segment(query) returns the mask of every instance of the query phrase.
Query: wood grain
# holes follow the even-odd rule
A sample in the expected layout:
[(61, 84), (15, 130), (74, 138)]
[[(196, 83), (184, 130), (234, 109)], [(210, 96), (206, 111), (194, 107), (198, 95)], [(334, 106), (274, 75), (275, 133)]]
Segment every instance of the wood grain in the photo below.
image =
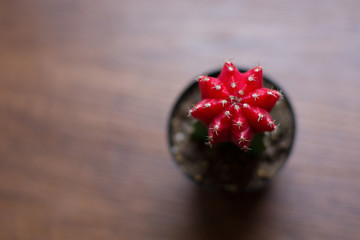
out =
[[(237, 239), (357, 239), (360, 235), (360, 148), (360, 99), (358, 95), (360, 87), (360, 21), (358, 1), (302, 1), (292, 2), (280, 0), (226, 1), (113, 1), (64, 1), (0, 1), (0, 235), (0, 239)], [(166, 126), (170, 110), (176, 98), (194, 76), (219, 67), (228, 57), (242, 67), (249, 67), (258, 62), (264, 66), (265, 74), (283, 86), (294, 106), (298, 122), (296, 144), (289, 162), (268, 188), (262, 192), (237, 197), (206, 192), (187, 180), (171, 160), (166, 141)]]

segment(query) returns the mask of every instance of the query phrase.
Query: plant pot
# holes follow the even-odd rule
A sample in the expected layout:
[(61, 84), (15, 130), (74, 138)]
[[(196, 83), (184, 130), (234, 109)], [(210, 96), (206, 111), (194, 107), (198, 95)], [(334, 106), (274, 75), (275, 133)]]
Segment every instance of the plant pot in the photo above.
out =
[[(273, 177), (284, 164), (288, 158), (294, 142), (295, 132), (295, 117), (290, 103), (284, 91), (276, 84), (264, 75), (263, 82), (265, 88), (281, 90), (283, 94), (283, 99), (278, 101), (273, 108), (270, 114), (280, 124), (274, 132), (262, 134), (258, 136), (266, 148), (259, 154), (255, 154), (251, 151), (245, 152), (232, 143), (225, 143), (215, 144), (212, 148), (205, 144), (204, 139), (197, 138), (195, 127), (198, 128), (198, 120), (188, 116), (188, 112), (189, 108), (197, 103), (201, 100), (200, 91), (196, 81), (188, 86), (178, 99), (175, 104), (170, 117), (168, 125), (168, 138), (170, 151), (174, 160), (183, 172), (187, 176), (196, 183), (206, 188), (215, 190), (235, 193), (249, 191), (261, 188)], [(207, 75), (213, 77), (217, 77), (221, 71), (215, 71)], [(242, 69), (239, 69), (240, 72), (246, 72)]]

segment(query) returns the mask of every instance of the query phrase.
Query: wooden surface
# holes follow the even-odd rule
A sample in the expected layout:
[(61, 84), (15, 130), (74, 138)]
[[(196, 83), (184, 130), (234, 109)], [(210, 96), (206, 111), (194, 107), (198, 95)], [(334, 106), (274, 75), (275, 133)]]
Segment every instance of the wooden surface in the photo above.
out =
[[(205, 239), (359, 239), (360, 235), (360, 28), (359, 1), (264, 1), (167, 1), (163, 0), (145, 1), (128, 0), (114, 1), (8, 1), (0, 1), (0, 239), (125, 239)], [(298, 128), (295, 147), (287, 165), (276, 177), (265, 191), (255, 194), (236, 197), (206, 192), (186, 179), (172, 161), (167, 147), (166, 126), (170, 110), (176, 98), (194, 76), (221, 66), (228, 57), (240, 66), (250, 67), (257, 63), (262, 63), (266, 75), (276, 80), (289, 95), (296, 112)]]

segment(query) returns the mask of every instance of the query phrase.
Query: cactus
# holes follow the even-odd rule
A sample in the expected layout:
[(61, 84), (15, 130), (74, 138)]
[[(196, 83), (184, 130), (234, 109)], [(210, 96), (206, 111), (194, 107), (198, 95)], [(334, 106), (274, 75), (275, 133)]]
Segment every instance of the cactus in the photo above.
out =
[(225, 142), (232, 142), (238, 146), (244, 151), (248, 151), (251, 141), (256, 134), (267, 131), (273, 131), (277, 126), (269, 113), (275, 104), (282, 96), (280, 92), (275, 90), (263, 88), (262, 67), (258, 66), (244, 73), (240, 73), (236, 67), (232, 63), (228, 61), (224, 65), (218, 77), (201, 76), (197, 78), (200, 89), (202, 100), (189, 110), (189, 115), (199, 120), (207, 126), (208, 130), (208, 140), (211, 146), (218, 143)]

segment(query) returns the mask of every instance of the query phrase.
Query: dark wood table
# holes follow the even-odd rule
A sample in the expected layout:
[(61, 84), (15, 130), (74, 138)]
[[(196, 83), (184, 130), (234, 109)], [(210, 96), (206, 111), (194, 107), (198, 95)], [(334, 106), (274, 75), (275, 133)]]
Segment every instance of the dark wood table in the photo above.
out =
[[(9, 1), (0, 1), (0, 239), (125, 239), (335, 239), (360, 239), (360, 28), (359, 1), (248, 1), (132, 1), (128, 0), (116, 1)], [(204, 191), (185, 178), (173, 162), (167, 147), (166, 126), (173, 103), (182, 90), (200, 73), (219, 68), (228, 57), (240, 66), (248, 68), (258, 63), (263, 65), (265, 74), (283, 86), (294, 106), (297, 118), (297, 130), (296, 145), (286, 166), (264, 191), (249, 195), (233, 196)]]

